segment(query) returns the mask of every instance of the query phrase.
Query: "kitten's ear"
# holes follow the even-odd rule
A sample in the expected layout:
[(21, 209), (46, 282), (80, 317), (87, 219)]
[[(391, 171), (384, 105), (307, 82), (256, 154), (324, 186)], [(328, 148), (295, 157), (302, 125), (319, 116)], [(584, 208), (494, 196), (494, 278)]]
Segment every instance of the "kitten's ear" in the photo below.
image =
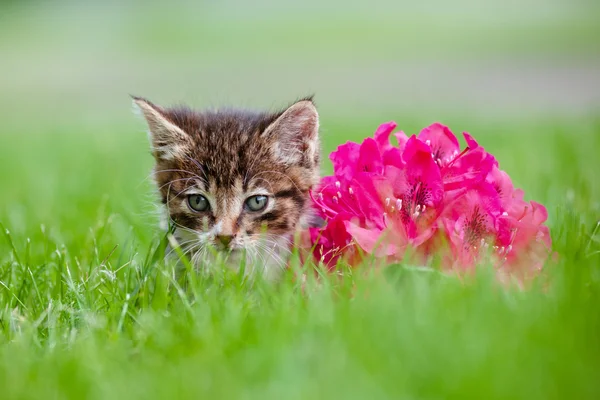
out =
[(275, 158), (288, 165), (295, 164), (301, 164), (308, 167), (313, 167), (318, 164), (319, 148), (319, 139), (318, 135), (319, 125), (319, 115), (311, 99), (299, 101), (292, 105), (286, 110), (270, 125), (265, 130), (262, 135), (267, 138), (272, 138), (273, 142), (271, 149)]
[(141, 111), (147, 122), (149, 129), (149, 135), (154, 155), (157, 160), (172, 160), (181, 155), (186, 149), (189, 138), (187, 134), (180, 128), (168, 119), (164, 110), (160, 107), (143, 98), (132, 96), (134, 105)]

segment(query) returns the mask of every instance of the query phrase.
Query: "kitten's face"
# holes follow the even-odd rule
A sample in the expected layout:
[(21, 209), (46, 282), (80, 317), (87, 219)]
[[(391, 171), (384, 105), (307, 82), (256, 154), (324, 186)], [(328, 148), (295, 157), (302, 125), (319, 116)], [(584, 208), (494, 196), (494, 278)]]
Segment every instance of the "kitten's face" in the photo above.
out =
[(254, 113), (242, 111), (193, 112), (187, 109), (164, 109), (137, 97), (135, 102), (141, 109), (149, 125), (154, 155), (156, 160), (155, 175), (162, 200), (175, 231), (175, 238), (197, 267), (202, 268), (222, 257), (233, 268), (239, 267), (244, 256), (248, 265), (260, 268), (269, 277), (274, 277), (285, 266), (293, 234), (309, 215), (309, 191), (318, 179), (319, 152), (318, 131), (318, 113), (310, 100), (299, 101), (280, 113)]

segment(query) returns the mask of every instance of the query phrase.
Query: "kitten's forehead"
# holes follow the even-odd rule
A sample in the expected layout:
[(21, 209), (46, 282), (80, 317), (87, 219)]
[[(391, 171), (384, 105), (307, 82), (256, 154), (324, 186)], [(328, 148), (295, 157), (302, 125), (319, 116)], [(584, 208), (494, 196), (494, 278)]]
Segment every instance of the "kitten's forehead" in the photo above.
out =
[[(157, 180), (163, 194), (163, 202), (167, 202), (170, 189), (176, 194), (184, 192), (193, 186), (204, 192), (225, 199), (238, 198), (250, 195), (259, 188), (263, 188), (263, 194), (305, 196), (318, 179), (318, 117), (312, 103), (305, 100), (297, 103), (278, 113), (256, 112), (231, 109), (197, 112), (186, 108), (152, 109), (153, 113), (148, 117), (151, 128), (156, 160)], [(173, 136), (168, 128), (177, 126), (177, 135)], [(159, 124), (161, 116), (166, 119), (164, 126)]]
[(196, 170), (201, 170), (202, 176), (206, 177), (209, 184), (213, 184), (218, 188), (235, 188), (236, 183), (241, 183), (244, 190), (248, 190), (253, 178), (257, 173), (263, 173), (269, 170), (278, 170), (285, 167), (273, 159), (269, 151), (270, 141), (260, 135), (276, 118), (277, 114), (258, 113), (236, 110), (224, 110), (198, 113), (188, 110), (176, 109), (169, 112), (169, 117), (189, 135), (191, 142), (187, 154), (181, 159), (177, 160), (185, 169)]
[(231, 109), (222, 109), (214, 111), (207, 111), (199, 112), (193, 111), (187, 108), (177, 108), (167, 110), (166, 112), (170, 120), (198, 141), (211, 141), (226, 139), (234, 140), (239, 143), (249, 139), (253, 136), (257, 136), (267, 128), (271, 123), (277, 119), (279, 113), (256, 112), (243, 110)]

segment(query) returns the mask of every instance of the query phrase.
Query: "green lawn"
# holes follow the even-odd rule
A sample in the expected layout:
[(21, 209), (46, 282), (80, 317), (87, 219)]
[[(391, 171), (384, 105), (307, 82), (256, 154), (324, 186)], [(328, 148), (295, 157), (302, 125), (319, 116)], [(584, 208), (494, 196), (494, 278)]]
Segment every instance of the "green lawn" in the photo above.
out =
[[(460, 7), (438, 0), (432, 10), (391, 0), (379, 7), (362, 8), (350, 2), (337, 2), (337, 7), (298, 10), (263, 0), (256, 3), (192, 2), (177, 7), (143, 1), (126, 6), (119, 2), (0, 2), (0, 399), (68, 399), (239, 398), (275, 399), (350, 398), (597, 399), (600, 393), (600, 114), (590, 101), (598, 81), (591, 72), (598, 63), (596, 6), (590, 2), (495, 2), (496, 12), (463, 0)], [(161, 103), (171, 100), (201, 105), (229, 103), (255, 107), (278, 106), (314, 91), (321, 115), (324, 156), (346, 140), (362, 141), (380, 123), (394, 118), (409, 135), (440, 118), (457, 133), (468, 131), (493, 154), (528, 198), (546, 204), (556, 257), (527, 291), (498, 285), (486, 268), (465, 279), (398, 264), (374, 272), (369, 267), (308, 281), (303, 291), (291, 272), (280, 285), (243, 282), (236, 274), (211, 278), (189, 273), (179, 280), (162, 261), (157, 211), (150, 174), (152, 164), (143, 121), (133, 116), (127, 95), (131, 91)], [(326, 156), (322, 173), (332, 172)], [(582, 105), (566, 110), (561, 105)]]
[[(194, 276), (185, 289), (171, 276), (171, 268), (160, 262), (151, 184), (146, 178), (152, 161), (141, 131), (142, 122), (133, 118), (116, 126), (57, 127), (52, 132), (4, 135), (0, 155), (3, 195), (0, 199), (0, 219), (8, 234), (0, 236), (0, 383), (2, 398), (263, 398), (541, 398), (594, 398), (599, 395), (600, 341), (600, 232), (594, 232), (599, 214), (598, 160), (595, 154), (600, 146), (600, 125), (595, 119), (485, 125), (474, 121), (455, 122), (456, 129), (468, 128), (527, 192), (527, 196), (547, 204), (557, 261), (548, 265), (543, 279), (526, 291), (500, 288), (486, 272), (467, 280), (400, 266), (390, 266), (384, 274), (369, 274), (367, 268), (315, 287), (311, 282), (303, 293), (290, 275), (281, 285), (243, 283), (236, 275), (210, 279)], [(371, 133), (377, 122), (366, 117), (355, 121), (323, 119), (326, 154), (348, 137), (358, 140)], [(413, 133), (422, 122), (417, 118), (404, 124)]]

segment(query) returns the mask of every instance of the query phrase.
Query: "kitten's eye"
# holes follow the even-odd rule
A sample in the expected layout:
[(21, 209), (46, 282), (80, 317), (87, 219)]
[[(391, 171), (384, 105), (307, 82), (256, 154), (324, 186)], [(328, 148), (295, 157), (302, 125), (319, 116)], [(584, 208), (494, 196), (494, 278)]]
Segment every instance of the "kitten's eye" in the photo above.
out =
[(245, 203), (247, 208), (251, 211), (256, 212), (263, 210), (266, 206), (268, 202), (268, 197), (263, 195), (257, 195), (248, 198)]
[(208, 200), (203, 196), (198, 194), (193, 194), (188, 196), (188, 203), (191, 209), (198, 212), (203, 212), (208, 210), (210, 205), (209, 204)]

